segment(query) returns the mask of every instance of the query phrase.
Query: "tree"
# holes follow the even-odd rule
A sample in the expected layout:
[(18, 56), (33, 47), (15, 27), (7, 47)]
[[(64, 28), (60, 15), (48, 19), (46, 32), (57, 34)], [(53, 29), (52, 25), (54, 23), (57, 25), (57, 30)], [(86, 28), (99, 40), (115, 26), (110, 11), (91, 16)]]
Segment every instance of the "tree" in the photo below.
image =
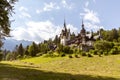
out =
[(3, 44), (1, 39), (5, 38), (3, 37), (8, 37), (10, 32), (10, 23), (9, 16), (12, 14), (14, 6), (11, 4), (13, 4), (18, 0), (0, 0), (0, 48), (1, 48)]
[(117, 41), (119, 37), (120, 33), (120, 31), (114, 28), (115, 29), (109, 30), (104, 30), (100, 31), (102, 32), (102, 37), (104, 40), (111, 41)]
[(49, 48), (49, 44), (45, 43), (41, 43), (39, 46), (40, 52), (44, 53), (43, 54), (47, 53), (50, 49)]
[(74, 31), (71, 35), (71, 39), (74, 39), (75, 38), (75, 34)]
[(21, 57), (22, 56), (24, 55), (24, 49), (22, 43), (21, 43), (18, 48), (18, 53)]
[(33, 42), (31, 46), (30, 44), (28, 51), (30, 54), (30, 56), (34, 57), (34, 55), (35, 57), (38, 52), (39, 52), (37, 44), (34, 42)]
[(104, 41), (97, 41), (94, 45), (95, 49), (100, 51), (105, 52), (105, 51), (108, 52), (113, 48), (114, 44), (112, 42)]
[(24, 54), (28, 56), (30, 55), (28, 51), (29, 47), (28, 45), (25, 49)]
[(3, 58), (3, 55), (0, 51), (0, 62)]
[(59, 39), (58, 35), (56, 35), (54, 41), (54, 42), (56, 45), (59, 44)]

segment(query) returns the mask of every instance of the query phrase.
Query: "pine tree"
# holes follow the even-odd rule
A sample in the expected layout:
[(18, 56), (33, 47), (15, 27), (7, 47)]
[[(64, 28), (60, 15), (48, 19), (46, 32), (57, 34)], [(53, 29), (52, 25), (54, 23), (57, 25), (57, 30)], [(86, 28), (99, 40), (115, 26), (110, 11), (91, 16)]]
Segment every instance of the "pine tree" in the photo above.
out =
[(1, 39), (3, 39), (5, 36), (8, 37), (10, 32), (10, 22), (9, 17), (12, 13), (13, 11), (13, 7), (15, 7), (11, 4), (13, 4), (18, 0), (0, 0), (0, 49), (2, 47), (3, 43)]
[(24, 55), (24, 49), (22, 43), (21, 43), (18, 48), (18, 53), (21, 57), (22, 56)]
[(39, 51), (38, 48), (37, 44), (34, 42), (33, 42), (31, 46), (30, 44), (28, 51), (32, 57), (36, 56)]
[(71, 39), (74, 39), (75, 38), (75, 34), (74, 31), (71, 35)]

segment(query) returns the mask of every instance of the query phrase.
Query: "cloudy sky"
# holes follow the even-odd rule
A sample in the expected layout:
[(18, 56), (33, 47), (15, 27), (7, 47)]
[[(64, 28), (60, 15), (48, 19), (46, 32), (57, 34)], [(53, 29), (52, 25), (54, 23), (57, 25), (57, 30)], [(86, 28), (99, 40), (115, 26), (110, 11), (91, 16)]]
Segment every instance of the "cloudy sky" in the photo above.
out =
[(66, 20), (67, 28), (70, 28), (71, 32), (75, 32), (76, 34), (80, 32), (82, 19), (83, 19), (85, 26), (85, 28), (89, 31), (93, 30), (94, 31), (98, 30), (101, 28), (107, 29), (118, 28), (120, 27), (120, 9), (119, 11), (120, 5), (120, 1), (118, 0), (19, 0), (15, 5), (15, 11), (14, 9), (15, 14), (12, 15), (11, 20), (15, 20), (11, 25), (11, 30), (12, 28), (11, 34), (13, 39), (22, 40), (26, 40), (40, 42), (44, 40), (46, 40), (50, 38), (55, 38), (53, 37), (57, 34), (59, 35), (61, 30), (63, 27), (64, 19)]

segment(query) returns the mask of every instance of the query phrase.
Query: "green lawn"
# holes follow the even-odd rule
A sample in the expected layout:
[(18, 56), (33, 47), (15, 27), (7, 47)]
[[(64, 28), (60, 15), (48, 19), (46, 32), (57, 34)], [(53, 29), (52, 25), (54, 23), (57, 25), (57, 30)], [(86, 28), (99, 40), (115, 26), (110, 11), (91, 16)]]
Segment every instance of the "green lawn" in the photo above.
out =
[(70, 58), (66, 57), (62, 58), (63, 57), (50, 58), (38, 57), (21, 60), (8, 62), (9, 61), (4, 61), (0, 62), (0, 80), (120, 80), (120, 55), (114, 55), (112, 56), (105, 56), (101, 57), (95, 56), (91, 58), (86, 57), (74, 58)]

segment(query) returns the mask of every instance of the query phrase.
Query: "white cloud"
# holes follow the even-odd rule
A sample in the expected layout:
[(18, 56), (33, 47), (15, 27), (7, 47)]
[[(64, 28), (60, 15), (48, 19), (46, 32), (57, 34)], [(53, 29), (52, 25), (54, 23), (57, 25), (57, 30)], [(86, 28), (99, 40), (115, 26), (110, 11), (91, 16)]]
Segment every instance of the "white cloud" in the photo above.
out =
[(27, 23), (26, 22), (26, 26), (25, 24), (26, 28), (21, 27), (17, 27), (14, 31), (11, 32), (11, 35), (15, 36), (12, 38), (19, 40), (24, 40), (22, 39), (27, 40), (33, 41), (40, 42), (43, 40), (48, 40), (49, 38), (53, 38), (57, 33), (58, 35), (61, 29), (59, 26), (54, 26), (56, 25), (52, 24), (53, 23), (49, 21), (41, 22), (37, 22), (31, 21)]
[(22, 12), (21, 15), (18, 16), (21, 18), (25, 18), (26, 17), (27, 18), (31, 18), (31, 15), (25, 12)]
[(86, 28), (90, 30), (92, 29), (92, 30), (96, 31), (100, 29), (100, 28), (104, 28), (104, 27), (100, 25), (100, 20), (97, 12), (94, 11), (89, 9), (90, 8), (87, 8), (89, 4), (89, 2), (87, 2), (86, 1), (85, 6), (84, 10), (83, 8), (84, 12), (80, 13), (80, 15), (83, 19), (85, 23), (84, 23)]
[(41, 10), (37, 9), (36, 12), (38, 14), (42, 12)]
[(78, 29), (77, 28), (70, 24), (67, 25), (68, 30), (69, 28), (71, 33), (74, 32), (76, 35), (78, 31)]
[(19, 9), (19, 11), (27, 11), (29, 10), (25, 7), (21, 6)]
[(66, 1), (67, 0), (62, 0), (61, 3), (63, 7), (69, 9), (69, 10), (73, 9), (73, 4), (71, 3), (68, 4)]
[(89, 5), (89, 1), (86, 1), (85, 3), (85, 7), (88, 7)]
[(19, 17), (22, 18), (31, 18), (31, 16), (28, 12), (28, 8), (21, 6), (19, 9), (19, 14), (20, 12)]
[(94, 3), (96, 3), (96, 0), (93, 0)]
[(69, 4), (65, 1), (67, 0), (63, 0), (59, 3), (54, 2), (44, 3), (44, 5), (42, 9), (38, 9), (37, 8), (36, 13), (39, 14), (43, 12), (46, 12), (54, 10), (60, 10), (61, 8), (65, 8), (70, 10), (73, 9), (74, 6), (73, 3), (69, 3)]
[[(58, 26), (54, 25), (51, 21), (47, 20), (49, 21), (41, 22), (37, 22), (33, 21), (27, 22), (25, 26), (21, 27), (16, 27), (16, 30), (15, 28), (12, 32), (11, 30), (11, 35), (12, 35), (14, 39), (21, 40), (27, 40), (31, 41), (40, 42), (44, 40), (48, 40), (49, 38), (53, 38), (56, 36), (54, 35), (59, 35), (63, 27), (63, 24), (62, 26)], [(66, 26), (72, 30), (71, 32), (76, 32), (78, 29), (69, 24)]]
[(99, 20), (97, 12), (95, 12), (91, 10), (87, 9), (89, 8), (84, 8), (84, 12), (86, 13), (80, 13), (81, 17), (82, 15), (85, 21), (86, 20), (93, 22), (91, 23), (100, 23), (100, 18)]
[(50, 4), (46, 3), (44, 5), (43, 11), (50, 11), (54, 9), (60, 9), (60, 7), (56, 5), (56, 3), (51, 2), (49, 3)]
[(84, 22), (85, 26), (88, 30), (92, 30), (96, 31), (102, 28), (104, 29), (104, 27), (100, 25), (94, 24), (90, 22), (85, 22), (85, 24)]

